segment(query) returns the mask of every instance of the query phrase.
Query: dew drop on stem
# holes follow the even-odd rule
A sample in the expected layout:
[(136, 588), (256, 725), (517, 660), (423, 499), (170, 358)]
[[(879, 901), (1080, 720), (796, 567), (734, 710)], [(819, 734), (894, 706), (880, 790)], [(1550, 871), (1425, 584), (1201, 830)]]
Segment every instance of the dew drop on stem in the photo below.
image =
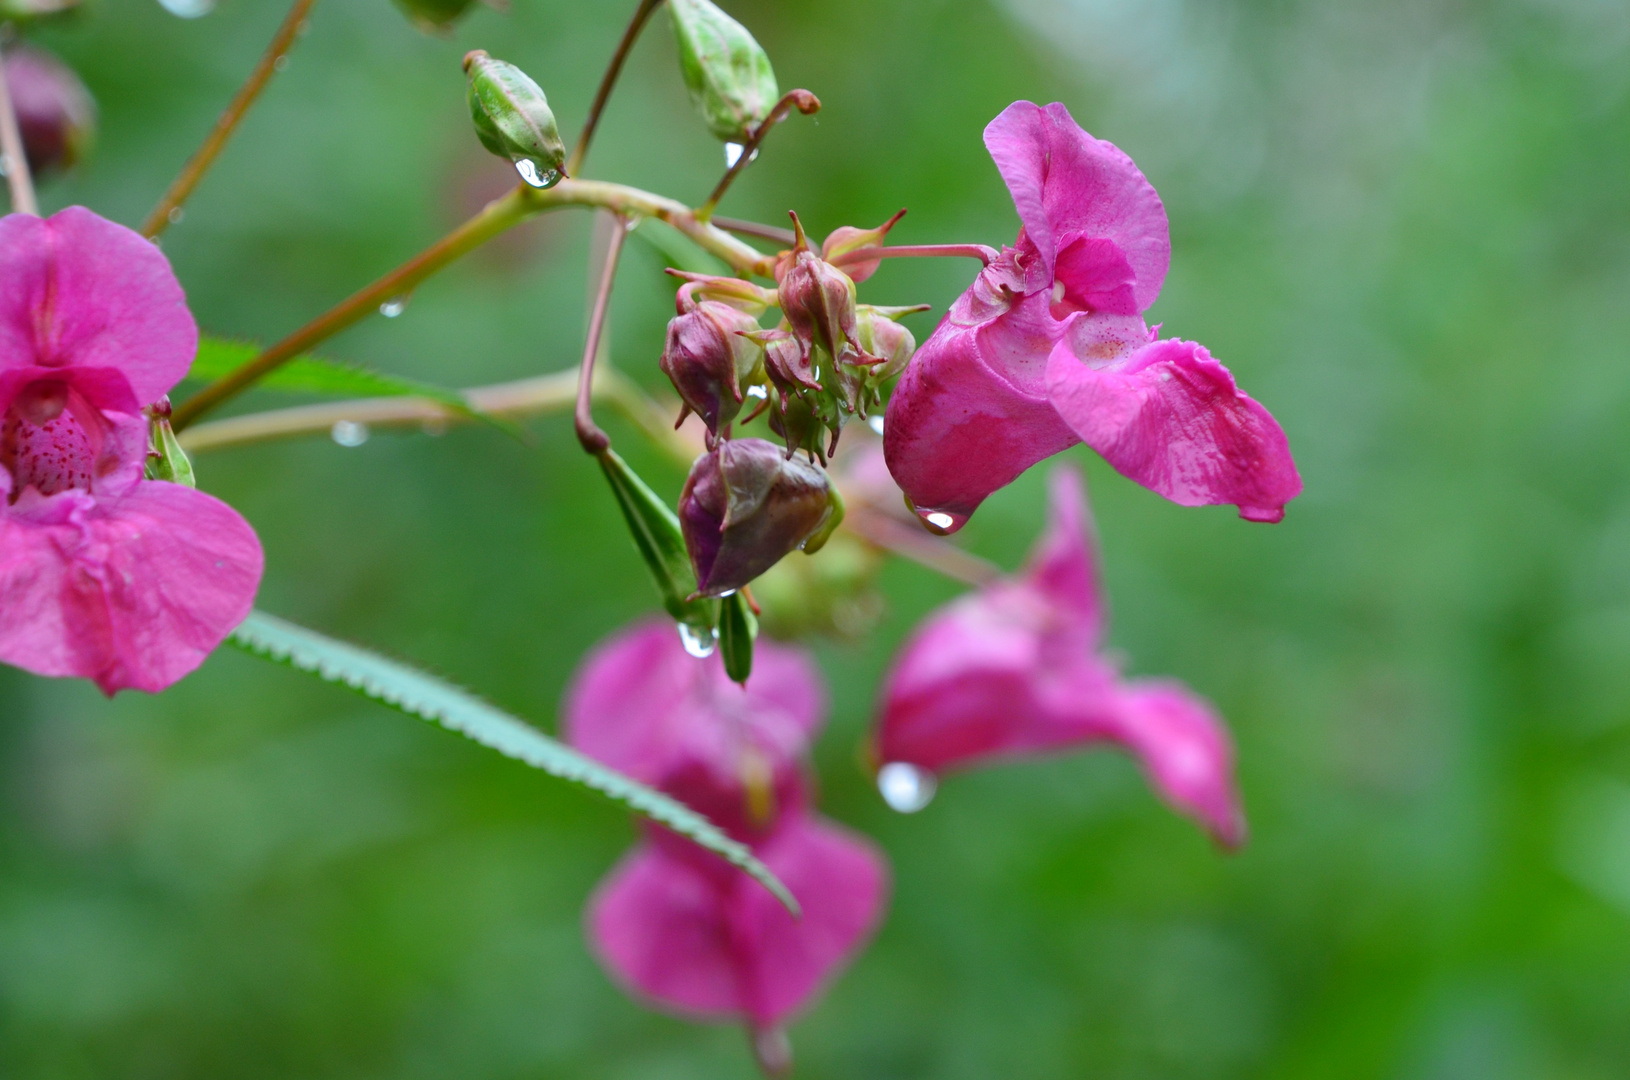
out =
[(342, 420), (335, 423), (330, 432), (332, 440), (339, 446), (349, 448), (359, 447), (369, 440), (371, 433), (367, 425), (359, 422), (347, 420)]

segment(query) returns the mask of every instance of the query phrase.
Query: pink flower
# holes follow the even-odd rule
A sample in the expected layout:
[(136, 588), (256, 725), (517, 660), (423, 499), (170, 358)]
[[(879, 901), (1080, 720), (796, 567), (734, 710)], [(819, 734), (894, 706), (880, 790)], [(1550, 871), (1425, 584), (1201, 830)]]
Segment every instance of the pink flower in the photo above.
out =
[(1245, 824), (1233, 778), (1233, 752), (1228, 733), (1210, 706), (1175, 681), (1125, 680), (1100, 652), (1104, 613), (1086, 509), (1076, 472), (1060, 466), (1051, 477), (1051, 522), (1021, 579), (1001, 581), (954, 602), (932, 615), (907, 643), (885, 681), (877, 740), (878, 759), (931, 772), (968, 766), (988, 758), (1014, 757), (1102, 742), (1118, 743), (1138, 757), (1157, 790), (1174, 806), (1201, 821), (1220, 842), (1233, 847), (1244, 840)]
[(943, 532), (957, 529), (987, 496), (1041, 460), (1083, 440), (1125, 476), (1184, 506), (1235, 503), (1247, 520), (1278, 521), (1301, 485), (1282, 430), (1265, 409), (1237, 388), (1229, 372), (1198, 343), (1158, 338), (1141, 317), (1158, 296), (1171, 256), (1166, 212), (1155, 190), (1125, 153), (1079, 128), (1061, 103), (1040, 107), (1022, 100), (1005, 109), (985, 130), (985, 142), (1012, 195), (1023, 225), (1015, 245), (979, 274), (906, 369), (886, 413), (885, 442), (891, 472), (926, 522)]
[(701, 660), (687, 654), (669, 624), (646, 624), (619, 635), (589, 655), (568, 694), (564, 712), (567, 737), (579, 750), (677, 797), (746, 843), (786, 883), (804, 910), (796, 920), (763, 888), (726, 862), (657, 826), (648, 826), (646, 838), (600, 886), (589, 911), (589, 935), (605, 965), (637, 994), (688, 1015), (740, 1019), (767, 1037), (860, 950), (879, 920), (887, 890), (887, 872), (881, 856), (870, 844), (814, 815), (811, 805), (811, 781), (805, 760), (809, 742), (824, 717), (825, 697), (817, 671), (804, 652), (763, 640), (757, 644), (753, 674), (744, 688), (731, 682), (717, 656)]
[(0, 660), (43, 675), (89, 677), (108, 695), (127, 687), (157, 693), (192, 671), (248, 613), (261, 575), (264, 556), (248, 523), (226, 504), (188, 487), (143, 479), (149, 436), (142, 408), (158, 401), (184, 376), (196, 352), (197, 330), (178, 283), (157, 248), (134, 232), (75, 206), (44, 220), (19, 213), (0, 219)]

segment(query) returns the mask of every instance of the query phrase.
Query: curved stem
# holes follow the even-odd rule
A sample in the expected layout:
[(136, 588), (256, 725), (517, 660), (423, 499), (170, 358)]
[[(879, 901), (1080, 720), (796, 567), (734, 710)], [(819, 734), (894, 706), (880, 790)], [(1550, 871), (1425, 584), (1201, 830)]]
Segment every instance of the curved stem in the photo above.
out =
[(142, 226), (142, 233), (149, 238), (157, 237), (164, 231), (220, 153), (242, 119), (276, 71), (280, 70), (283, 59), (300, 33), (315, 0), (295, 0), (277, 32), (246, 81), (221, 116), (205, 141), (176, 178)]
[(987, 267), (999, 257), (999, 252), (989, 246), (980, 244), (944, 244), (940, 245), (911, 245), (862, 247), (835, 257), (832, 261), (840, 267), (847, 263), (862, 262), (880, 258), (899, 257), (967, 257), (979, 259)]
[(781, 227), (719, 216), (713, 216), (710, 220), (716, 226), (729, 232), (741, 235), (757, 237), (782, 244), (790, 248), (796, 243), (796, 235), (792, 230)]
[(760, 145), (773, 127), (795, 106), (803, 115), (810, 115), (820, 110), (820, 100), (809, 90), (795, 89), (782, 96), (772, 108), (764, 120), (755, 129), (734, 163), (728, 169), (704, 204), (695, 211), (698, 220), (706, 222), (737, 176), (753, 159)]
[(241, 393), (271, 371), (375, 311), (382, 304), (411, 292), (417, 285), (463, 255), (537, 213), (565, 206), (604, 207), (626, 217), (653, 217), (670, 224), (743, 275), (772, 276), (774, 260), (710, 224), (699, 221), (689, 208), (674, 200), (623, 185), (599, 181), (564, 180), (550, 189), (537, 189), (521, 184), (418, 255), (272, 346), (255, 359), (215, 381), (176, 408), (173, 424), (179, 433), (205, 413)]
[(627, 222), (619, 215), (615, 215), (599, 284), (590, 318), (580, 370), (574, 420), (577, 437), (586, 452), (599, 455), (610, 447), (610, 439), (595, 423), (592, 416), (592, 390), (596, 360), (622, 247), (628, 231)]
[(641, 0), (622, 37), (604, 74), (578, 139), (563, 171), (568, 176), (575, 176), (580, 169), (598, 125), (599, 120), (631, 48), (650, 15), (662, 0)]
[(5, 74), (3, 60), (0, 60), (0, 152), (9, 189), (11, 208), (15, 212), (38, 216), (39, 211), (25, 150)]

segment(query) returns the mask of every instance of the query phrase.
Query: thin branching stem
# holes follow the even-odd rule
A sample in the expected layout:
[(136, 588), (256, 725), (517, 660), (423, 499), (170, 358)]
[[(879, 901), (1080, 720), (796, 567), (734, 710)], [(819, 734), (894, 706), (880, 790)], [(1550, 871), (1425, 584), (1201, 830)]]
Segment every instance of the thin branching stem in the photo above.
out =
[(3, 60), (0, 60), (0, 151), (8, 184), (12, 211), (37, 216), (39, 212), (26, 153), (14, 107), (6, 80)]
[(1000, 256), (996, 249), (980, 244), (944, 244), (940, 245), (907, 245), (858, 248), (835, 257), (832, 262), (840, 268), (847, 263), (862, 262), (880, 258), (901, 257), (966, 257), (978, 259), (987, 267)]
[(522, 183), (436, 243), (272, 346), (257, 357), (205, 387), (177, 408), (172, 423), (179, 433), (207, 412), (241, 393), (278, 367), (379, 309), (381, 305), (405, 296), (427, 278), (511, 227), (539, 213), (566, 206), (604, 207), (626, 218), (649, 217), (664, 221), (731, 266), (737, 274), (770, 277), (774, 260), (713, 225), (698, 220), (692, 210), (677, 201), (611, 182), (564, 180), (550, 189), (534, 189)]
[(568, 176), (576, 176), (586, 156), (605, 106), (618, 79), (626, 58), (644, 25), (661, 0), (641, 0), (624, 32), (604, 74), (577, 141), (563, 171)]
[(759, 238), (782, 244), (790, 248), (796, 241), (796, 235), (791, 229), (716, 215), (711, 218), (712, 224), (731, 233)]
[(592, 391), (595, 367), (620, 255), (629, 225), (620, 215), (613, 215), (613, 224), (590, 317), (580, 369), (574, 419), (575, 430), (579, 441), (587, 453), (598, 455), (609, 449), (610, 439), (595, 422), (592, 415)]
[(142, 234), (154, 239), (179, 217), (178, 212), (221, 152), (243, 118), (273, 76), (286, 62), (284, 58), (301, 32), (315, 0), (295, 0), (275, 35), (250, 74), (199, 149), (187, 163), (143, 224)]
[(755, 128), (734, 162), (720, 180), (706, 202), (696, 210), (697, 219), (706, 222), (740, 172), (750, 164), (768, 133), (794, 108), (806, 116), (818, 112), (821, 106), (818, 98), (808, 90), (795, 89), (782, 96), (772, 108), (764, 120)]

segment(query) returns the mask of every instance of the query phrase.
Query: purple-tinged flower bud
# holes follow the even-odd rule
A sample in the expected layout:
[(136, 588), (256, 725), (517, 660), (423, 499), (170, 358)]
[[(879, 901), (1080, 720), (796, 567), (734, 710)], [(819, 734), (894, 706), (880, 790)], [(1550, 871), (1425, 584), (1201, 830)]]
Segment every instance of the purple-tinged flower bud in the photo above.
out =
[(797, 239), (795, 248), (776, 267), (780, 306), (793, 332), (808, 352), (817, 346), (840, 362), (854, 362), (854, 356), (862, 352), (857, 341), (855, 283), (847, 274), (823, 259), (810, 249), (797, 216), (793, 215)]
[(473, 50), (464, 57), (463, 66), (468, 78), (468, 103), (479, 140), (492, 154), (511, 160), (523, 180), (534, 188), (549, 188), (564, 178), (565, 148), (543, 89), (517, 66), (492, 58), (484, 50)]
[(821, 257), (828, 262), (842, 262), (844, 270), (853, 282), (858, 283), (867, 279), (876, 271), (881, 261), (881, 256), (864, 257), (860, 253), (868, 249), (882, 249), (887, 232), (907, 213), (902, 209), (878, 227), (864, 230), (851, 226), (843, 226), (835, 230), (827, 237), (822, 246)]
[(30, 168), (36, 174), (68, 169), (85, 156), (95, 139), (97, 114), (93, 99), (75, 72), (49, 53), (29, 46), (18, 45), (5, 49), (4, 61), (6, 80)]
[(760, 439), (723, 440), (694, 463), (679, 500), (679, 517), (701, 596), (721, 596), (743, 587), (796, 548), (815, 551), (841, 519), (843, 505), (822, 469), (800, 458), (787, 458), (777, 446)]
[(682, 314), (703, 301), (720, 302), (756, 318), (777, 301), (774, 292), (742, 279), (686, 272), (670, 268), (666, 272), (685, 281), (678, 291), (677, 308)]
[(670, 321), (660, 365), (682, 399), (686, 411), (695, 411), (714, 434), (736, 417), (743, 403), (743, 389), (763, 362), (763, 349), (751, 336), (760, 329), (755, 318), (721, 301), (705, 300), (684, 311), (685, 297), (681, 297), (682, 313)]

